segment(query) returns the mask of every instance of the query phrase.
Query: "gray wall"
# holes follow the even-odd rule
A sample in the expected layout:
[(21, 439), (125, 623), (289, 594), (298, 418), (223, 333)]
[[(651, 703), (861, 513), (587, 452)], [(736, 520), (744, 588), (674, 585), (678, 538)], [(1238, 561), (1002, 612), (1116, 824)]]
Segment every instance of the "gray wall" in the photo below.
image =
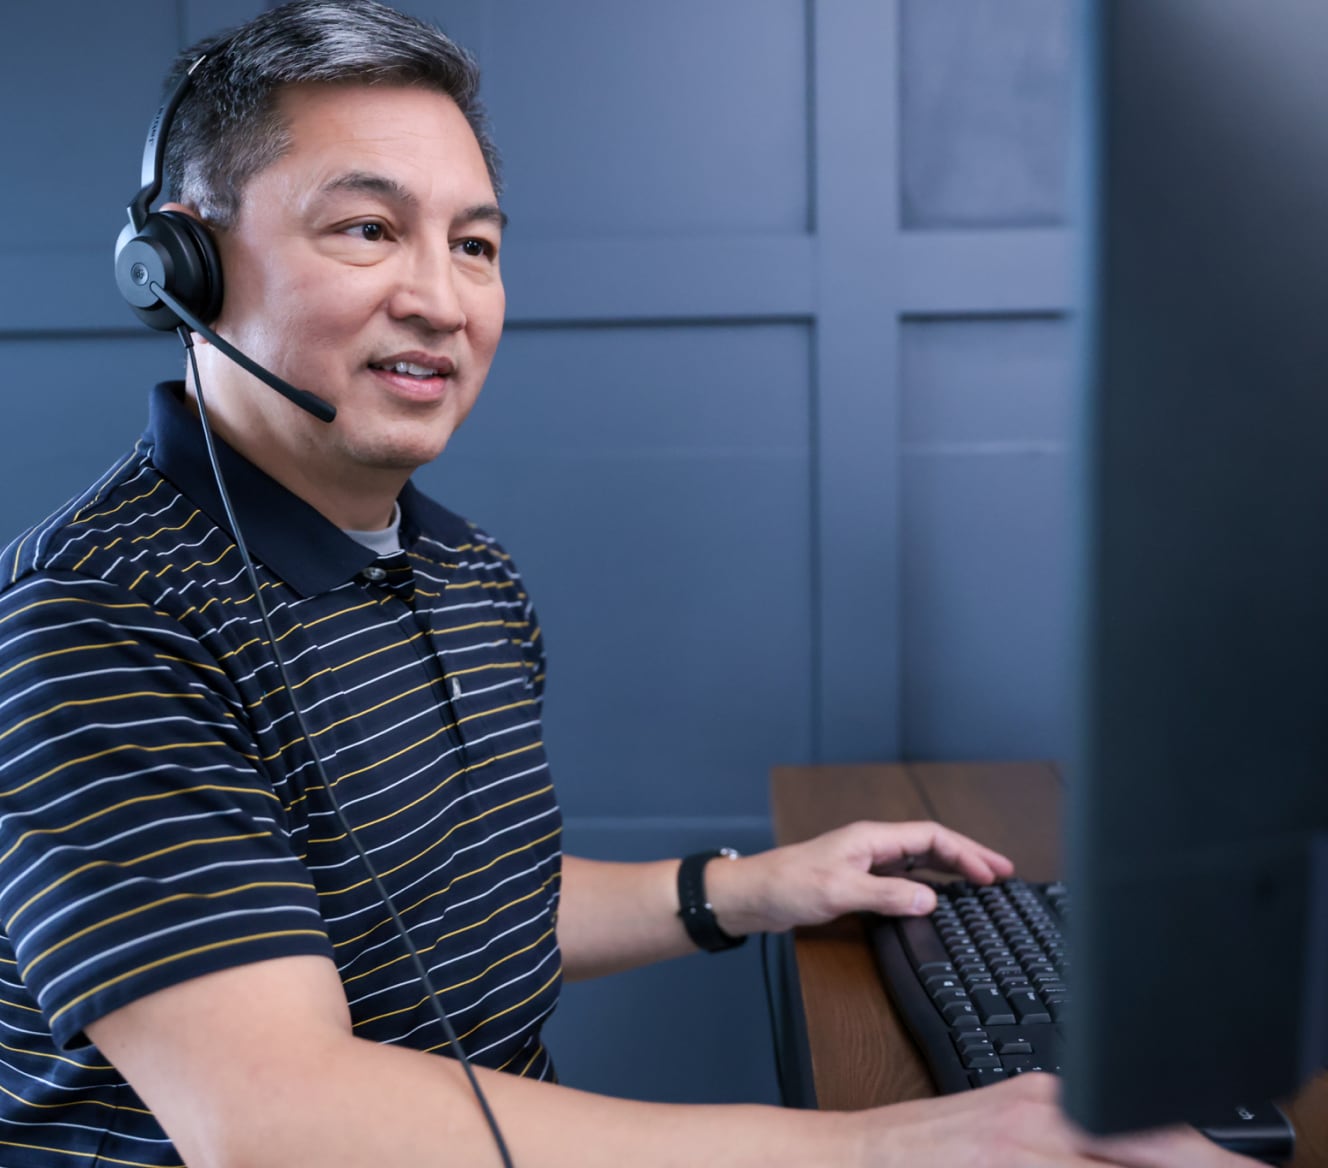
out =
[[(490, 113), (507, 162), (509, 331), (476, 415), (421, 484), (504, 539), (533, 587), (552, 656), (546, 731), (573, 852), (641, 859), (725, 842), (750, 850), (767, 843), (766, 776), (771, 764), (868, 759), (1057, 757), (1066, 731), (1064, 621), (1071, 248), (1065, 174), (1069, 140), (1068, 6), (1059, 0), (684, 0), (661, 6), (604, 0), (412, 0), (401, 7), (438, 20), (481, 58)], [(0, 528), (11, 534), (79, 488), (138, 433), (145, 383), (178, 371), (175, 339), (144, 335), (115, 298), (109, 262), (166, 62), (181, 44), (263, 8), (260, 0), (134, 0), (133, 9), (92, 0), (23, 0), (9, 6), (0, 52), (4, 181), (0, 190), (0, 381), (7, 395)], [(774, 1099), (756, 947), (720, 958), (697, 957), (569, 991), (552, 1033), (564, 1080), (592, 1088), (669, 1099)]]

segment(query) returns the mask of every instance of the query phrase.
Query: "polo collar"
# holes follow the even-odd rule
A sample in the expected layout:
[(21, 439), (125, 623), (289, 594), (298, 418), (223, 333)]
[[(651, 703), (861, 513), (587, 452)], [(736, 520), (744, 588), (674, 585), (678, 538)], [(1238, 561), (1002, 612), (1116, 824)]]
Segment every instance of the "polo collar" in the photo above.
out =
[[(216, 437), (217, 455), (235, 514), (252, 557), (266, 566), (303, 597), (321, 594), (349, 581), (376, 559), (374, 553), (348, 536), (316, 510)], [(183, 380), (156, 384), (150, 396), (148, 426), (144, 436), (150, 462), (221, 529), (234, 537), (211, 470), (200, 421), (186, 403)], [(408, 509), (408, 497), (418, 495), (410, 485), (400, 498), (404, 517)]]

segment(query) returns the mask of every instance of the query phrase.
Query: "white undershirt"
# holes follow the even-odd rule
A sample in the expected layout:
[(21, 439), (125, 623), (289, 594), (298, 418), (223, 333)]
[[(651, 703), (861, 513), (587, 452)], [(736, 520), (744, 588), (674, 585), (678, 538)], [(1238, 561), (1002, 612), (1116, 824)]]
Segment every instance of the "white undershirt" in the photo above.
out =
[(344, 534), (373, 551), (380, 558), (392, 555), (401, 551), (399, 530), (401, 516), (399, 504), (394, 503), (394, 511), (388, 525), (381, 529), (369, 531), (342, 529)]

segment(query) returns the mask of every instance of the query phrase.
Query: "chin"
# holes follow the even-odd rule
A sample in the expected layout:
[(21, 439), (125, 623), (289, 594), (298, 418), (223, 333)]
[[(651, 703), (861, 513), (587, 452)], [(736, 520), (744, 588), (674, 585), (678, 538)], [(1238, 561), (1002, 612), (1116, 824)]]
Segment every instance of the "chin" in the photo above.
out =
[(446, 440), (431, 441), (366, 443), (349, 446), (345, 451), (351, 462), (366, 469), (401, 471), (409, 472), (434, 460), (442, 453), (447, 444)]

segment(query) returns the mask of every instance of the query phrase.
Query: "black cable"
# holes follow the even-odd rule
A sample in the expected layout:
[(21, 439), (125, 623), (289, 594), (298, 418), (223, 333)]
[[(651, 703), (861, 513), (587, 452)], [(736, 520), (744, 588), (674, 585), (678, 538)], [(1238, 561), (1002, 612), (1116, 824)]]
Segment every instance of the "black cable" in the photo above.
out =
[(763, 981), (769, 1026), (772, 1044), (774, 1070), (781, 1103), (788, 1106), (788, 1086), (784, 1062), (782, 1037), (778, 1021), (778, 1013), (775, 1000), (776, 992), (769, 951), (770, 945), (777, 943), (769, 933), (762, 933), (760, 939), (760, 949)]
[(318, 774), (342, 828), (355, 849), (407, 950), (417, 976), (427, 994), (430, 1005), (465, 1072), (491, 1132), (504, 1168), (514, 1168), (499, 1126), (473, 1070), (470, 1060), (443, 1009), (420, 954), (347, 817), (312, 740), (281, 655), (257, 577), (227, 491), (217, 455), (200, 379), (190, 330), (182, 324), (177, 330), (185, 348), (193, 375), (201, 424), (208, 455), (227, 521), (230, 525), (249, 583), (253, 590), (264, 631), (297, 722), (298, 730), (312, 757)]

